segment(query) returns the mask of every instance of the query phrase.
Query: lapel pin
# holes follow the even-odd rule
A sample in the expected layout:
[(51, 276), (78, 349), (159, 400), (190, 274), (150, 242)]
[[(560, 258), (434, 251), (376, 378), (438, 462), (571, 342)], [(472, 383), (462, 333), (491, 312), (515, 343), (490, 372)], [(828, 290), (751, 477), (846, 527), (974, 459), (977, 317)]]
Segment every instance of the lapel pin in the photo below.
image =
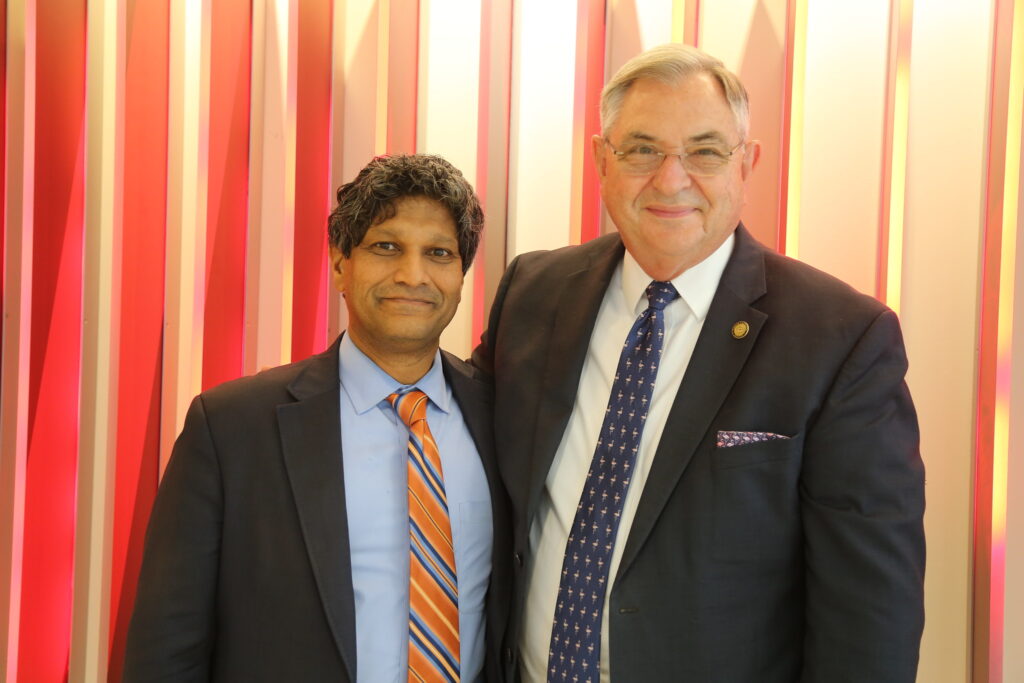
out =
[(750, 328), (748, 323), (745, 321), (737, 321), (732, 327), (731, 332), (733, 337), (737, 339), (741, 339), (747, 336)]

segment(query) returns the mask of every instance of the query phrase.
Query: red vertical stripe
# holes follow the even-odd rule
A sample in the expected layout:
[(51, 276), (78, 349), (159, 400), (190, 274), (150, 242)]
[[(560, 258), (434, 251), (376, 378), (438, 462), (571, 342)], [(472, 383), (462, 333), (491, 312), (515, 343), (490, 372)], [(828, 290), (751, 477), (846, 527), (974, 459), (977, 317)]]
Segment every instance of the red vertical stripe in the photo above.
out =
[(243, 368), (246, 241), (247, 236), (251, 58), (251, 5), (247, 2), (212, 2), (211, 7), (211, 24), (209, 152), (209, 179), (207, 217), (206, 302), (204, 315), (203, 370), (202, 385), (204, 389), (241, 375)]
[(134, 600), (146, 524), (157, 487), (159, 455), (159, 422), (163, 319), (166, 206), (169, 0), (129, 0), (126, 6), (126, 45), (124, 119), (124, 187), (121, 308), (116, 473), (111, 571), (110, 653), (109, 680), (120, 681), (126, 632)]
[(297, 360), (322, 350), (326, 345), (328, 296), (326, 222), (332, 195), (330, 185), (331, 27), (332, 21), (330, 0), (307, 0), (298, 4), (298, 46), (296, 124), (296, 156), (292, 342), (291, 358)]
[(601, 133), (600, 120), (600, 96), (604, 81), (605, 49), (605, 23), (606, 11), (605, 2), (593, 4), (586, 13), (586, 46), (583, 103), (583, 142), (584, 156), (582, 186), (581, 228), (580, 241), (583, 243), (600, 235), (601, 204), (599, 183), (596, 166), (591, 159), (591, 137)]
[(84, 0), (40, 0), (38, 4), (35, 198), (33, 210), (35, 228), (29, 405), (29, 438), (26, 477), (25, 532), (18, 680), (51, 681), (65, 677), (69, 657), (77, 464), (84, 204), (84, 117), (86, 8)]

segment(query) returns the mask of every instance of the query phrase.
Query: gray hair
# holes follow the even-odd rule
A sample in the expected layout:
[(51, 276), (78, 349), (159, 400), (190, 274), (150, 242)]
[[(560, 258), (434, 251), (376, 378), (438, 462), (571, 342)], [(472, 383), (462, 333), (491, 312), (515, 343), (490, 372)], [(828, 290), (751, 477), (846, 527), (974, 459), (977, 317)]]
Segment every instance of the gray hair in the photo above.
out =
[(668, 84), (676, 84), (686, 77), (700, 73), (709, 73), (721, 86), (735, 117), (740, 134), (745, 141), (749, 132), (749, 102), (747, 93), (739, 78), (727, 69), (721, 61), (696, 48), (680, 44), (664, 44), (641, 53), (624, 64), (601, 91), (601, 124), (604, 135), (613, 126), (619, 114), (626, 95), (633, 83), (641, 79), (651, 79)]
[(360, 244), (369, 228), (393, 217), (396, 213), (395, 202), (408, 197), (424, 197), (438, 202), (448, 210), (455, 224), (459, 251), (464, 274), (470, 266), (478, 248), (484, 217), (479, 201), (472, 187), (459, 170), (443, 158), (433, 155), (415, 154), (376, 157), (361, 170), (354, 180), (341, 186), (337, 192), (338, 205), (328, 217), (328, 234), (330, 245), (349, 257), (353, 248)]

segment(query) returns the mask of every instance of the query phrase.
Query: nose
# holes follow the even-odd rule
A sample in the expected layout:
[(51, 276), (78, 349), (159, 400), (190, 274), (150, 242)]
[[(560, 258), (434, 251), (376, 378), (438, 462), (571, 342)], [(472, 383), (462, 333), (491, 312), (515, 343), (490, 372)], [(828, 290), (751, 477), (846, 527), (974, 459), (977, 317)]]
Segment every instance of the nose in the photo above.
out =
[(692, 184), (692, 178), (682, 165), (683, 154), (679, 153), (665, 155), (661, 165), (657, 170), (651, 180), (653, 187), (661, 194), (665, 196), (673, 196)]
[(394, 275), (394, 280), (398, 283), (414, 286), (420, 285), (428, 281), (425, 259), (423, 255), (415, 251), (411, 250), (405, 252), (399, 257), (396, 269)]

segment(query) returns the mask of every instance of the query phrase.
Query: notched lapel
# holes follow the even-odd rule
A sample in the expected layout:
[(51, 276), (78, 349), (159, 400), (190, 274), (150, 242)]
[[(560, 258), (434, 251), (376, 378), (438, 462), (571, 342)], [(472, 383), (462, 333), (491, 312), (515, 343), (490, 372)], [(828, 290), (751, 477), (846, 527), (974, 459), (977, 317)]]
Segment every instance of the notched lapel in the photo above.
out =
[[(723, 275), (663, 430), (616, 575), (623, 576), (636, 556), (675, 489), (682, 475), (743, 368), (768, 316), (751, 305), (766, 292), (763, 250), (740, 225), (732, 257)], [(747, 324), (746, 332), (738, 338), (734, 333), (734, 325), (741, 320)]]
[(527, 509), (531, 518), (537, 507), (543, 485), (571, 414), (591, 336), (608, 283), (624, 252), (622, 245), (616, 236), (581, 265), (581, 269), (568, 275), (560, 294), (543, 376), (541, 399), (539, 403), (533, 441), (529, 500)]
[(333, 359), (326, 358), (311, 366), (293, 382), (289, 389), (296, 398), (296, 402), (278, 406), (277, 413), (281, 433), (283, 457), (297, 507), (304, 540), (330, 628), (351, 680), (355, 680), (356, 663), (355, 640), (355, 609), (352, 583), (340, 433), (339, 394), (337, 375), (337, 343), (324, 355), (333, 354)]

